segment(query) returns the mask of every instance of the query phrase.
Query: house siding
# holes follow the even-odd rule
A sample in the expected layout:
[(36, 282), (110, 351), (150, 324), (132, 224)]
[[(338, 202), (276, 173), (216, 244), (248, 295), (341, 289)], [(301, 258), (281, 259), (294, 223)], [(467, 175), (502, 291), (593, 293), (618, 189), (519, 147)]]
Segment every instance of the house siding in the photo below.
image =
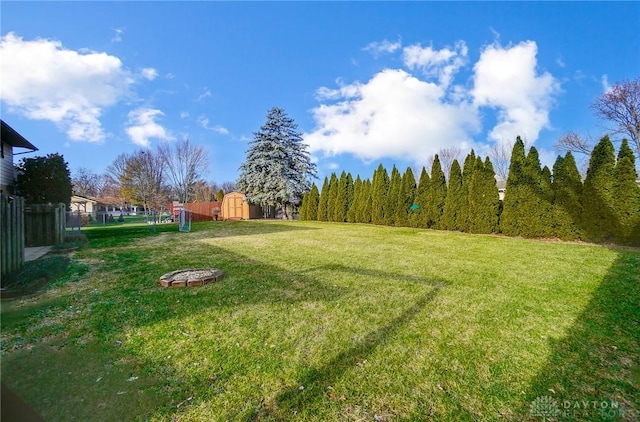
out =
[(2, 142), (2, 153), (0, 159), (0, 191), (7, 194), (7, 189), (14, 181), (13, 154), (11, 145), (5, 142)]

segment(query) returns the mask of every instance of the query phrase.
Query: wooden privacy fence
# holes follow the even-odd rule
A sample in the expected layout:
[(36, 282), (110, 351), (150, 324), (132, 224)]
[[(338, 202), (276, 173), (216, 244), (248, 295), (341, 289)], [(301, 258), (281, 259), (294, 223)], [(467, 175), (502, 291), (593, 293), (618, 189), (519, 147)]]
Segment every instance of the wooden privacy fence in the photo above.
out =
[(24, 198), (20, 197), (12, 197), (0, 193), (0, 276), (19, 270), (24, 262), (24, 250), (25, 246), (24, 227)]
[(66, 213), (64, 203), (58, 204), (38, 204), (26, 206), (24, 210), (25, 244), (27, 247), (46, 246), (64, 243), (66, 231)]
[(204, 202), (200, 203), (190, 203), (184, 204), (184, 209), (191, 211), (192, 221), (210, 221), (215, 220), (214, 211), (218, 214), (218, 219), (221, 220), (222, 216), (221, 208), (222, 204), (219, 202)]

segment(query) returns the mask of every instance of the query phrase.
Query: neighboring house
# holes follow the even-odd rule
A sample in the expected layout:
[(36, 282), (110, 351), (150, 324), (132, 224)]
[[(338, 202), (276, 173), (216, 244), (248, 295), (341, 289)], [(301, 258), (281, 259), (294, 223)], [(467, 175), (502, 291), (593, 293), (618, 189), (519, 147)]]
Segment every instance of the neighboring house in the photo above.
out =
[[(15, 172), (13, 158), (16, 155), (33, 152), (39, 150), (36, 147), (2, 120), (0, 120), (1, 124), (0, 169), (0, 193), (9, 194), (9, 186), (13, 185), (15, 178)], [(18, 151), (13, 150), (18, 148)]]
[(498, 190), (499, 196), (499, 200), (501, 201), (505, 200), (504, 199), (506, 188), (506, 181), (502, 180), (498, 180), (497, 183)]
[(75, 212), (79, 211), (84, 214), (91, 214), (95, 219), (98, 206), (98, 203), (95, 199), (78, 195), (73, 195), (71, 198), (71, 203), (70, 210)]
[(120, 198), (114, 197), (103, 197), (101, 198), (90, 198), (96, 201), (95, 210), (96, 214), (104, 214), (111, 215), (117, 217), (122, 214), (125, 215), (136, 215), (138, 210), (138, 205), (132, 205), (129, 201), (124, 201)]

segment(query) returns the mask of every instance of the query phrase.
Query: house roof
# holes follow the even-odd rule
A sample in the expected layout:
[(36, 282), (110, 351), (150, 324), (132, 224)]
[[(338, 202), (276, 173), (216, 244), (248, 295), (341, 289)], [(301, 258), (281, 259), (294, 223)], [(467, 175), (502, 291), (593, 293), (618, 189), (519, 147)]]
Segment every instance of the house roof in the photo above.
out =
[(1, 124), (1, 131), (0, 136), (3, 142), (7, 143), (13, 147), (25, 148), (34, 151), (39, 150), (25, 138), (7, 124), (4, 120), (0, 120)]
[(97, 203), (97, 200), (92, 198), (86, 197), (79, 195), (73, 195), (71, 198), (71, 202), (74, 203), (88, 202)]

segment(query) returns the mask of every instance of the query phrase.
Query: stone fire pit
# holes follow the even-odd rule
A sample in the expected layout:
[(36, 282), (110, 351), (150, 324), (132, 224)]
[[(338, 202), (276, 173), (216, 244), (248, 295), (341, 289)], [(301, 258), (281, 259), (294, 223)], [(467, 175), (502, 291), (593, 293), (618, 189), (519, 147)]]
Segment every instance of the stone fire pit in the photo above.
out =
[(212, 268), (200, 268), (198, 269), (184, 269), (171, 272), (160, 277), (159, 282), (162, 287), (184, 287), (199, 286), (219, 281), (223, 278), (223, 273), (220, 269)]

